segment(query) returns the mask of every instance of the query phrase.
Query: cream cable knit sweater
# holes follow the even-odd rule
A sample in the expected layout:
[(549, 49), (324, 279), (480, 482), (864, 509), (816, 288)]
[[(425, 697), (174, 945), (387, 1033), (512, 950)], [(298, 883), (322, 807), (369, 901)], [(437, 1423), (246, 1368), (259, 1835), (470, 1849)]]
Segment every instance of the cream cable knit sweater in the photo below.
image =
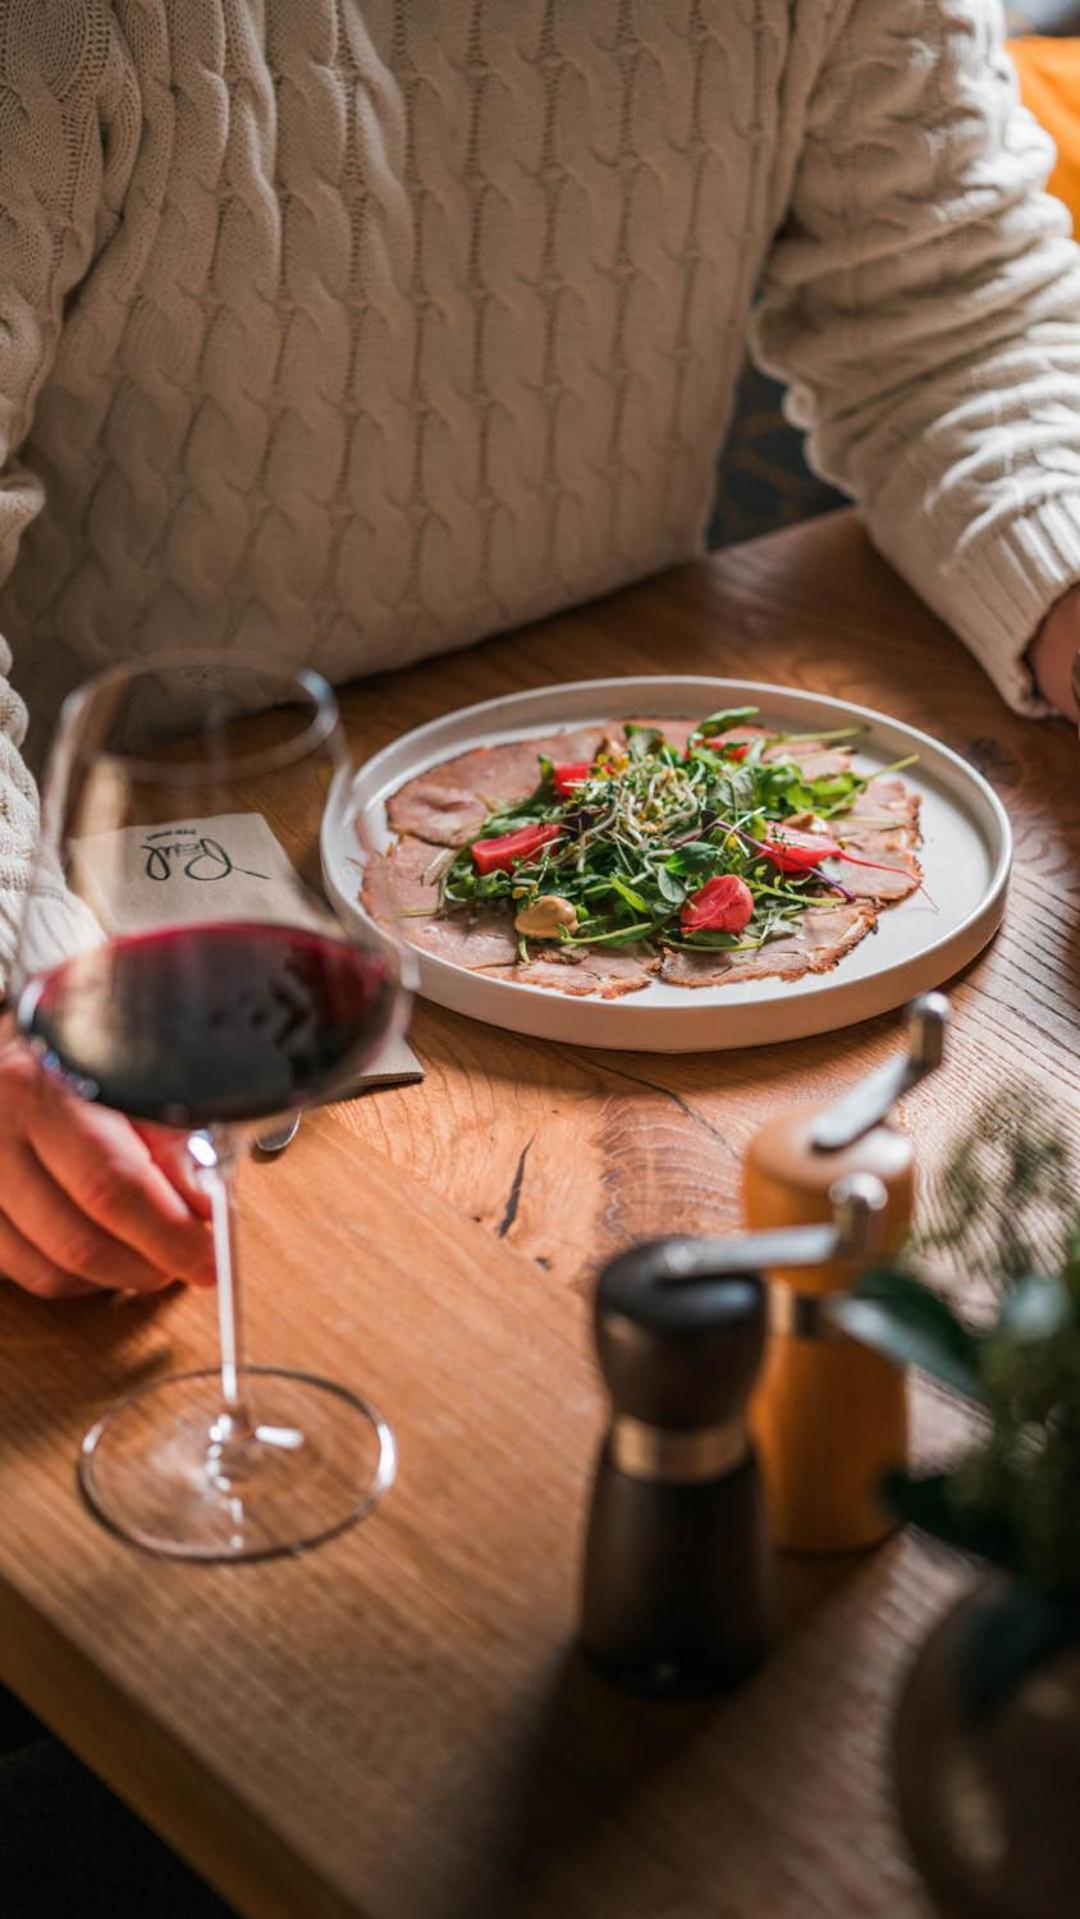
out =
[[(992, 0), (0, 0), (0, 632), (0, 665), (47, 715), (69, 671), (177, 643), (252, 643), (278, 661), (309, 660), (337, 679), (456, 645), (589, 596), (688, 555), (698, 546), (755, 291), (759, 356), (786, 378), (818, 466), (859, 498), (874, 540), (973, 648), (1011, 702), (1035, 708), (1019, 656), (1043, 612), (1080, 572), (1080, 272), (1062, 208), (1036, 193), (1050, 162), (1049, 144), (1017, 105)], [(20, 754), (25, 711), (0, 677), (0, 961), (9, 954), (35, 828), (35, 788)]]

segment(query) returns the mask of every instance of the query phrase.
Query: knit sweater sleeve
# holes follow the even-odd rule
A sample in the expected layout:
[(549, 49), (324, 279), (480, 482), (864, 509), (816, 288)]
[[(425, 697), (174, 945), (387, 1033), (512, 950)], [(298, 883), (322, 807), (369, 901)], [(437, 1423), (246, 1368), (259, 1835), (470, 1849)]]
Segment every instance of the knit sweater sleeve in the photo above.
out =
[[(19, 451), (30, 430), (36, 399), (53, 362), (66, 301), (87, 271), (109, 212), (103, 135), (116, 78), (116, 50), (110, 7), (101, 0), (67, 0), (64, 5), (23, 7), (0, 41), (0, 581), (12, 571), (23, 531), (46, 504), (42, 479), (19, 464)], [(8, 644), (0, 635), (0, 996), (10, 968), (37, 835), (38, 805), (34, 783), (20, 754), (27, 721)], [(79, 910), (58, 884), (40, 904), (34, 920), (40, 941), (62, 952), (73, 930)]]
[(789, 383), (788, 412), (809, 431), (808, 454), (818, 470), (856, 496), (873, 540), (929, 604), (964, 638), (1014, 708), (1043, 712), (1022, 656), (1044, 614), (1080, 574), (1080, 250), (1070, 241), (1067, 211), (1041, 191), (1053, 159), (1053, 147), (1019, 103), (996, 0), (843, 0), (814, 93), (786, 223), (775, 244), (754, 334), (760, 362)]

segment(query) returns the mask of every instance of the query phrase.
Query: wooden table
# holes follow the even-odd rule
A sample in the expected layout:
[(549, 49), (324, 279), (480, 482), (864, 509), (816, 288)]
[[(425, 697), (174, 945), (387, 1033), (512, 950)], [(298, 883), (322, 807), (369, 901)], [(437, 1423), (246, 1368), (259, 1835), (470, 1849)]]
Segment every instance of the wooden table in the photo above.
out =
[[(734, 1698), (686, 1708), (638, 1703), (606, 1690), (574, 1658), (575, 1584), (583, 1501), (601, 1412), (586, 1337), (590, 1274), (634, 1236), (734, 1226), (739, 1158), (754, 1127), (779, 1106), (818, 1095), (884, 1057), (898, 1036), (894, 1019), (765, 1052), (674, 1058), (588, 1053), (516, 1039), (423, 1007), (413, 1031), (427, 1081), (311, 1116), (286, 1157), (244, 1174), (252, 1355), (352, 1378), (394, 1419), (403, 1459), (398, 1487), (370, 1522), (299, 1562), (211, 1570), (142, 1558), (98, 1529), (76, 1502), (71, 1462), (88, 1417), (122, 1387), (163, 1369), (205, 1363), (214, 1350), (213, 1304), (204, 1297), (46, 1307), (6, 1291), (0, 1310), (0, 1675), (245, 1914), (431, 1919), (538, 1914), (567, 1919), (823, 1919), (927, 1912), (891, 1821), (885, 1759), (889, 1712), (907, 1652), (960, 1582), (957, 1571), (905, 1538), (862, 1560), (783, 1568), (785, 1634), (766, 1670)], [(953, 988), (956, 1017), (949, 1080), (930, 1082), (907, 1106), (924, 1157), (932, 1160), (971, 1101), (1019, 1073), (1080, 1111), (1076, 1026), (1080, 794), (1074, 733), (1013, 718), (963, 651), (894, 578), (846, 514), (705, 561), (518, 636), (351, 691), (344, 708), (361, 751), (458, 704), (547, 681), (620, 672), (747, 673), (865, 702), (935, 732), (982, 767), (1000, 789), (1018, 829), (1018, 865), (1004, 934)], [(921, 1392), (919, 1427), (928, 1444), (946, 1438), (953, 1414)]]

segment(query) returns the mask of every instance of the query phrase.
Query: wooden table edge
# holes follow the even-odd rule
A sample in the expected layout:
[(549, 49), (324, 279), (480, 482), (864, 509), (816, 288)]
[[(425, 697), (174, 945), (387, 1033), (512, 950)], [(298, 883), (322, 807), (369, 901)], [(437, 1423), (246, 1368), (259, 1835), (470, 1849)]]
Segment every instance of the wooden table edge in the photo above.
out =
[[(7, 1580), (0, 1578), (0, 1680), (76, 1754), (116, 1795), (239, 1912), (268, 1919), (294, 1919), (298, 1911), (328, 1919), (369, 1919), (369, 1915), (324, 1877), (318, 1864), (281, 1838), (221, 1776), (216, 1778), (208, 1801), (205, 1765), (168, 1733), (154, 1715), (87, 1661), (79, 1646), (32, 1609)], [(208, 1804), (219, 1808), (220, 1818), (207, 1817)]]

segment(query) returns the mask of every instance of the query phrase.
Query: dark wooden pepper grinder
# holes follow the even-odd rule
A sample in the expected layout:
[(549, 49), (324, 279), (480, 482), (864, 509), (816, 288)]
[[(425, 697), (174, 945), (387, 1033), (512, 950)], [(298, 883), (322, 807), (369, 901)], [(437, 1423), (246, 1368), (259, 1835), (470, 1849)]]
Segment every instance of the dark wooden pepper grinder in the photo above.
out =
[(611, 1417), (599, 1454), (585, 1545), (582, 1618), (582, 1646), (604, 1675), (630, 1690), (672, 1697), (702, 1695), (725, 1689), (752, 1671), (766, 1652), (770, 1636), (770, 1546), (756, 1453), (748, 1432), (748, 1402), (761, 1366), (766, 1330), (766, 1294), (760, 1271), (780, 1264), (804, 1268), (864, 1252), (874, 1243), (888, 1196), (879, 1179), (859, 1174), (837, 1181), (830, 1197), (831, 1221), (728, 1239), (671, 1239), (634, 1248), (603, 1269), (596, 1288), (595, 1331), (599, 1363), (611, 1398)]
[(595, 1329), (599, 1362), (612, 1402), (612, 1418), (601, 1448), (585, 1547), (582, 1641), (587, 1654), (606, 1676), (630, 1690), (672, 1696), (709, 1693), (731, 1685), (758, 1665), (769, 1639), (769, 1581), (764, 1509), (756, 1456), (747, 1431), (747, 1404), (764, 1353), (766, 1302), (763, 1281), (755, 1273), (702, 1272), (698, 1242), (670, 1240), (635, 1247), (605, 1268), (597, 1284)]

